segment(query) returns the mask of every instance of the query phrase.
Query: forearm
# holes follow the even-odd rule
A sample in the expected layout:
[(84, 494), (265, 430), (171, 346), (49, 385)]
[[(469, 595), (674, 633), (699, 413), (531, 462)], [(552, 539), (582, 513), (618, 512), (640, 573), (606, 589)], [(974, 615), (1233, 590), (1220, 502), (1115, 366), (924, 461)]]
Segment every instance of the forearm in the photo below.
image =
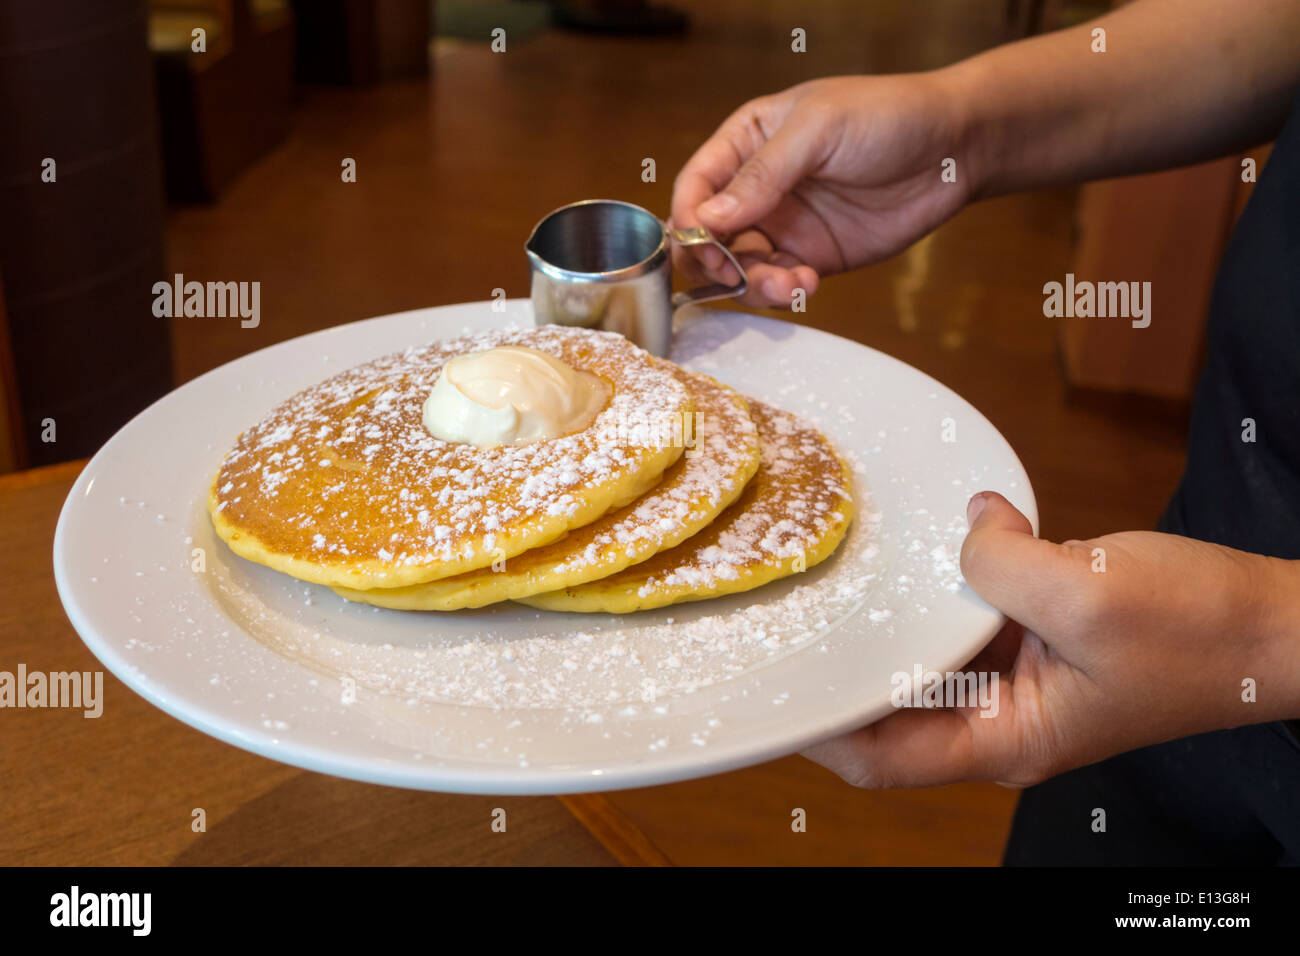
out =
[[(964, 158), (975, 199), (1036, 187), (1136, 173), (1192, 163), (1243, 150), (1274, 137), (1300, 82), (1300, 2), (1296, 0), (1139, 0), (1111, 14), (1074, 28), (1004, 46), (937, 72), (936, 77), (949, 88), (962, 118)], [(1106, 30), (1106, 53), (1092, 52), (1092, 30)]]

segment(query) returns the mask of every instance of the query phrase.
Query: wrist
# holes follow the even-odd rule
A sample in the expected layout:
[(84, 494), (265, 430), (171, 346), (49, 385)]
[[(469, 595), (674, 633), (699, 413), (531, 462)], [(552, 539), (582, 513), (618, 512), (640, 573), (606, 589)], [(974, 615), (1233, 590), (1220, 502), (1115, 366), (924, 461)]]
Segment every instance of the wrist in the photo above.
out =
[(996, 146), (997, 127), (983, 106), (989, 100), (985, 66), (978, 60), (966, 60), (934, 71), (931, 75), (938, 87), (940, 96), (947, 110), (952, 150), (967, 184), (968, 202), (974, 202), (998, 194), (994, 182), (994, 165), (992, 160), (1003, 152)]
[(1254, 678), (1258, 703), (1271, 719), (1300, 719), (1300, 561), (1259, 557), (1260, 566), (1247, 598), (1254, 640), (1250, 662), (1254, 672), (1244, 675)]

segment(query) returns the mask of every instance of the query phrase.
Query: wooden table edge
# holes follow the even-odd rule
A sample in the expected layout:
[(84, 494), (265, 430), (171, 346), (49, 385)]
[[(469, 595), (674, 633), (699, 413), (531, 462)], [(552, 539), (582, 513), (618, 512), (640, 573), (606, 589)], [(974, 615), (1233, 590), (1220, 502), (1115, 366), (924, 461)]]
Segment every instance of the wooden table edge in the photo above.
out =
[(78, 459), (4, 474), (0, 474), (0, 493), (8, 492), (50, 483), (76, 478), (85, 467), (90, 459)]
[(565, 795), (557, 797), (580, 823), (586, 829), (624, 866), (674, 866), (672, 860), (629, 818), (601, 793)]

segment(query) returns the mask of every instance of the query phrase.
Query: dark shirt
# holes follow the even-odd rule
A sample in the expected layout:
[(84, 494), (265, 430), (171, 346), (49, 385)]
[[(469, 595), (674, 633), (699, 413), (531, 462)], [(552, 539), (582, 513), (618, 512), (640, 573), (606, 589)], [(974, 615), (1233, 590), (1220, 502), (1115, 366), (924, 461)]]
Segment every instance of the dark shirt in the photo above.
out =
[[(1185, 474), (1160, 523), (1161, 530), (1290, 560), (1300, 558), (1300, 101), (1298, 97), (1227, 247), (1213, 293), (1208, 334), (1208, 360), (1195, 396)], [(1005, 856), (1007, 864), (1216, 865), (1300, 864), (1300, 736), (1293, 722), (1246, 725), (1144, 748), (1060, 775), (1022, 793)], [(1102, 839), (1079, 823), (1093, 807), (1107, 807), (1117, 837)], [(1242, 439), (1253, 420), (1254, 442)], [(1268, 675), (1254, 675), (1265, 689)]]
[[(1300, 560), (1300, 99), (1299, 95), (1228, 245), (1214, 286), (1208, 330), (1208, 360), (1196, 392), (1185, 474), (1160, 523), (1159, 529), (1274, 557)], [(1300, 740), (1300, 719), (1287, 722), (1289, 731)]]
[[(1161, 530), (1280, 558), (1300, 559), (1300, 99), (1299, 95), (1228, 245), (1214, 287), (1208, 331), (1208, 359), (1195, 396), (1185, 474), (1161, 522)], [(1254, 442), (1242, 440), (1250, 425), (1253, 421)]]

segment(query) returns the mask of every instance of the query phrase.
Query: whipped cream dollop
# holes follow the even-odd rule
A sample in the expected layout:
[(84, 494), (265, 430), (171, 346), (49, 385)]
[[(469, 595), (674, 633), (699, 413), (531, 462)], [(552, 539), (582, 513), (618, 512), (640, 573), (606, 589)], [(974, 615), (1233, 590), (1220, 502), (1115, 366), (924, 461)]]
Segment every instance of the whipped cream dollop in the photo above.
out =
[(601, 377), (573, 368), (548, 353), (525, 346), (506, 346), (456, 356), (447, 361), (423, 406), (422, 421), (427, 432), (444, 441), (466, 443), (485, 448), (550, 439), (581, 431), (591, 424), (610, 397), (611, 388)]

